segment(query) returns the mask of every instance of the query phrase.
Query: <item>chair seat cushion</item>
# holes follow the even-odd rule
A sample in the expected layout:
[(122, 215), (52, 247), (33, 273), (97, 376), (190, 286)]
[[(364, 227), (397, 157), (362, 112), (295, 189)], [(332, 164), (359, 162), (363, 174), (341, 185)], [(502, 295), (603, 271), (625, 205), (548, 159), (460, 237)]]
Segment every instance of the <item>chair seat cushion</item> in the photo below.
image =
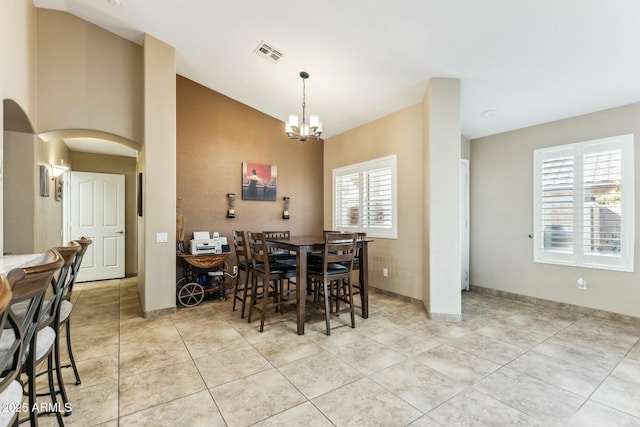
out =
[(3, 409), (0, 413), (0, 426), (8, 426), (13, 418), (20, 408), (23, 395), (23, 389), (21, 385), (17, 380), (13, 380), (7, 387), (7, 388), (0, 393), (0, 401), (3, 405)]
[[(269, 263), (270, 272), (268, 273), (273, 274), (283, 274), (290, 271), (295, 270), (295, 265), (290, 265), (277, 262)], [(265, 273), (264, 264), (260, 263), (255, 265), (255, 270), (259, 273)]]
[[(38, 361), (47, 354), (53, 346), (56, 334), (52, 327), (47, 326), (39, 331), (38, 332), (36, 344), (36, 352), (35, 356)], [(11, 329), (5, 329), (0, 337), (0, 354), (9, 351), (16, 339), (14, 331)], [(28, 353), (29, 349), (28, 346), (25, 350), (25, 357)], [(24, 365), (25, 360), (21, 361)]]
[(70, 301), (66, 300), (62, 300), (60, 304), (60, 322), (64, 322), (69, 316), (73, 308), (73, 304)]
[[(343, 274), (348, 272), (349, 270), (348, 268), (340, 264), (336, 263), (331, 263), (327, 265), (327, 275)], [(323, 273), (322, 269), (322, 265), (313, 265), (308, 268), (309, 273), (317, 275), (322, 275)]]

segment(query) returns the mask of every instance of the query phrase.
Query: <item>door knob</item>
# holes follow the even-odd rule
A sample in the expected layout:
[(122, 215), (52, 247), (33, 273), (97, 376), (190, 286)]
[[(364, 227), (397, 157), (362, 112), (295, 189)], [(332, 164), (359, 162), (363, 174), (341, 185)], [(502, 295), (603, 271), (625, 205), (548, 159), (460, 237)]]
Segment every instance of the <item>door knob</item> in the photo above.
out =
[(124, 234), (124, 231), (122, 230), (120, 230), (115, 233), (117, 234)]

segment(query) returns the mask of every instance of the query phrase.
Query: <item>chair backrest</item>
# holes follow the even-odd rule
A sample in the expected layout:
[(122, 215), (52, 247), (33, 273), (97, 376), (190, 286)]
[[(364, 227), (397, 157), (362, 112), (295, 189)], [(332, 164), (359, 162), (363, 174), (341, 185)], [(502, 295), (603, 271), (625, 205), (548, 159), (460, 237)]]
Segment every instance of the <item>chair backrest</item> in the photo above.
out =
[(247, 243), (246, 233), (243, 231), (233, 230), (232, 233), (233, 243), (236, 256), (236, 261), (237, 265), (243, 264), (248, 266), (250, 259), (250, 255)]
[(12, 289), (12, 296), (11, 307), (23, 305), (26, 305), (26, 309), (19, 319), (23, 334), (24, 344), (22, 348), (21, 361), (28, 346), (32, 347), (35, 352), (36, 344), (36, 333), (40, 327), (39, 321), (45, 292), (50, 283), (51, 283), (55, 273), (63, 266), (63, 258), (58, 251), (54, 249), (47, 250), (37, 263), (27, 266), (13, 269), (6, 275)]
[(0, 274), (0, 305), (1, 309), (0, 318), (0, 340), (3, 344), (3, 351), (0, 352), (0, 372), (2, 372), (2, 378), (0, 378), (0, 394), (4, 391), (15, 378), (19, 375), (21, 368), (21, 350), (23, 343), (23, 334), (22, 330), (10, 309), (10, 303), (12, 299), (11, 285), (9, 281), (5, 276)]
[(73, 262), (70, 272), (71, 276), (71, 281), (69, 285), (69, 294), (71, 293), (77, 277), (83, 258), (88, 248), (92, 244), (92, 240), (84, 236), (79, 239), (73, 241), (77, 243), (81, 246), (80, 250), (76, 255)]
[[(55, 249), (59, 252), (63, 259), (63, 264), (57, 276), (52, 279), (52, 284), (54, 297), (49, 300), (49, 305), (42, 310), (47, 311), (52, 317), (57, 316), (59, 313), (60, 302), (64, 299), (70, 299), (71, 293), (70, 289), (74, 280), (72, 269), (78, 253), (82, 250), (82, 246), (78, 243), (74, 241), (70, 241), (67, 246), (56, 247)], [(54, 303), (50, 303), (52, 299)]]
[(357, 243), (357, 233), (330, 232), (325, 234), (325, 240), (323, 262), (323, 272), (326, 272), (332, 264), (338, 264), (347, 268), (350, 273), (353, 269), (353, 263), (356, 251)]
[[(263, 231), (262, 233), (265, 239), (273, 238), (274, 239), (290, 239), (290, 230), (284, 230), (282, 231)], [(276, 254), (289, 252), (282, 249), (277, 248), (273, 247), (267, 247), (268, 254)]]
[(256, 232), (248, 232), (248, 239), (249, 251), (253, 266), (255, 271), (257, 266), (260, 264), (264, 264), (264, 271), (269, 272), (269, 265), (268, 248), (266, 244), (264, 233)]

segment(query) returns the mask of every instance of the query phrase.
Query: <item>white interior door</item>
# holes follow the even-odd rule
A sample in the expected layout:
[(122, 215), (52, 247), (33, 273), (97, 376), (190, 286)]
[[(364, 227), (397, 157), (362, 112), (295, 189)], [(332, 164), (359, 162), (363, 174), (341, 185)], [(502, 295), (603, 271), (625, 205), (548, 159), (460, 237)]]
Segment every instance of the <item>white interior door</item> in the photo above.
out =
[(119, 278), (124, 278), (125, 266), (125, 184), (124, 175), (81, 172), (71, 172), (69, 190), (70, 212), (69, 216), (70, 232), (70, 238), (75, 239), (85, 236), (90, 238), (93, 242), (89, 247), (83, 259), (77, 280), (78, 282)]
[(461, 158), (460, 163), (460, 199), (461, 213), (460, 217), (461, 237), (461, 290), (469, 290), (469, 161)]

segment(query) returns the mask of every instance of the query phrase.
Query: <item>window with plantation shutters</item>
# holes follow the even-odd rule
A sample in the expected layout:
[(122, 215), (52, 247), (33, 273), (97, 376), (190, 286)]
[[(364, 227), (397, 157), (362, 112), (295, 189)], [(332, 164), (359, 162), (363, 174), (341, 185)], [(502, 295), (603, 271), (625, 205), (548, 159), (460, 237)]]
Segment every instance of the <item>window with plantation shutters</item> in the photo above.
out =
[(634, 197), (633, 134), (593, 141), (536, 150), (534, 154), (534, 246), (534, 261), (540, 262), (625, 271), (633, 271), (634, 255)]
[(333, 198), (334, 202), (333, 217), (333, 228), (342, 231), (366, 232), (369, 237), (380, 237), (397, 238), (396, 203), (396, 155), (338, 168), (333, 170)]

